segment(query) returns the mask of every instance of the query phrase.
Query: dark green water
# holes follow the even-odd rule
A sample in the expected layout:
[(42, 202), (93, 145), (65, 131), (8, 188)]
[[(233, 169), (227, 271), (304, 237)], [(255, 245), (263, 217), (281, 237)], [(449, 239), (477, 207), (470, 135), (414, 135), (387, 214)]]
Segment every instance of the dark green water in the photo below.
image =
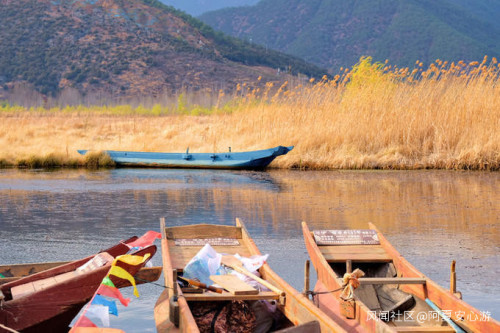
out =
[[(367, 228), (367, 222), (373, 222), (405, 257), (425, 274), (446, 288), (449, 282), (449, 266), (452, 260), (457, 260), (458, 289), (462, 292), (465, 300), (480, 310), (489, 312), (495, 319), (500, 319), (500, 265), (500, 173), (480, 173), (437, 171), (392, 172), (372, 171), (312, 172), (289, 171), (243, 172), (192, 170), (118, 169), (109, 171), (59, 171), (55, 172), (0, 170), (0, 264), (77, 259), (90, 254), (132, 235), (140, 235), (149, 230), (159, 230), (159, 218), (164, 217), (171, 226), (203, 222), (233, 224), (236, 217), (242, 218), (261, 251), (270, 254), (269, 264), (295, 288), (302, 290), (304, 262), (307, 258), (300, 228), (300, 221), (307, 221), (311, 229)], [(162, 288), (154, 285), (140, 285), (141, 297), (133, 300), (129, 308), (119, 307), (119, 317), (111, 317), (111, 327), (122, 328), (129, 332), (154, 332), (153, 306)], [(155, 265), (162, 264), (159, 255), (152, 260)], [(134, 298), (128, 287), (124, 293)]]

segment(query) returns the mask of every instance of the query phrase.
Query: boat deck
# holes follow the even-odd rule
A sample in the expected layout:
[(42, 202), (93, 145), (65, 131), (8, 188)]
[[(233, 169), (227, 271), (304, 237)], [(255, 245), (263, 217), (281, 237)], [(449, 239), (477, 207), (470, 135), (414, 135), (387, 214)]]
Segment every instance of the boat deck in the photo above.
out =
[(325, 259), (330, 263), (346, 262), (348, 260), (355, 262), (391, 262), (392, 260), (382, 246), (378, 245), (340, 245), (342, 246), (334, 245), (319, 245), (319, 248)]
[[(238, 254), (243, 257), (249, 257), (253, 255), (244, 240), (241, 227), (202, 224), (194, 227), (189, 226), (175, 227), (169, 227), (165, 228), (165, 234), (167, 241), (171, 265), (178, 273), (182, 273), (183, 269), (188, 263), (200, 250), (207, 242), (218, 253), (225, 255), (231, 255)], [(279, 300), (281, 295), (272, 291), (260, 291), (253, 294), (244, 294), (238, 295), (224, 290), (222, 293), (207, 291), (201, 293), (193, 292), (187, 292), (184, 288), (183, 293), (184, 298), (188, 301), (217, 301), (240, 300)]]

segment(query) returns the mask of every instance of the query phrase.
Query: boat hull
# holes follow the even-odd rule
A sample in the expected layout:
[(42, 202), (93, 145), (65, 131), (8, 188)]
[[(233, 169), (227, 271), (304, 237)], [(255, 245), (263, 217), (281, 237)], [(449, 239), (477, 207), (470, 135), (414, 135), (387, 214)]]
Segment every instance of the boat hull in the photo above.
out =
[[(57, 283), (27, 295), (12, 298), (12, 288), (23, 285), (27, 285), (43, 279), (49, 279), (75, 270), (94, 257), (90, 256), (86, 258), (43, 271), (0, 286), (0, 291), (6, 296), (0, 307), (0, 323), (9, 328), (24, 332), (68, 332), (68, 326), (80, 310), (92, 297), (111, 267), (111, 263), (88, 272)], [(134, 276), (144, 265), (147, 261), (139, 265), (132, 266), (122, 262), (116, 263)], [(128, 252), (128, 247), (122, 243), (110, 249), (115, 257)], [(151, 258), (156, 252), (156, 246), (152, 245), (133, 253), (133, 254), (141, 256), (149, 253)], [(125, 280), (111, 276), (112, 280), (118, 288), (128, 284)], [(0, 333), (5, 331), (0, 328)]]
[[(134, 167), (179, 168), (227, 169), (262, 169), (268, 166), (276, 157), (287, 154), (293, 147), (278, 146), (274, 148), (263, 150), (246, 152), (208, 153), (167, 153), (145, 152), (116, 151), (108, 150), (105, 151), (116, 164), (117, 166)], [(80, 154), (85, 155), (89, 150), (77, 150)]]

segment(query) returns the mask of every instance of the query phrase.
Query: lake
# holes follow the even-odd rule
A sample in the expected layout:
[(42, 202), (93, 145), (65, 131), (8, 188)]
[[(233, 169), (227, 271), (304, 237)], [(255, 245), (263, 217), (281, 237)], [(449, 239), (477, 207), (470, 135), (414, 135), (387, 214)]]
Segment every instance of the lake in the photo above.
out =
[[(500, 173), (447, 171), (306, 171), (272, 170), (265, 172), (208, 170), (153, 169), (113, 169), (94, 171), (81, 170), (41, 171), (0, 170), (0, 264), (68, 260), (84, 257), (130, 236), (141, 235), (148, 230), (159, 230), (159, 219), (164, 216), (168, 225), (182, 225), (196, 223), (214, 223), (233, 224), (237, 216), (243, 220), (261, 252), (271, 254), (268, 261), (275, 271), (297, 289), (303, 289), (304, 263), (307, 258), (300, 227), (301, 221), (307, 221), (311, 229), (367, 228), (368, 221), (374, 223), (402, 255), (425, 274), (448, 289), (451, 260), (457, 260), (457, 289), (462, 292), (464, 300), (500, 320), (500, 257)], [(140, 298), (135, 298), (129, 287), (122, 290), (125, 295), (134, 298), (127, 309), (119, 304), (119, 316), (111, 318), (111, 327), (121, 328), (129, 332), (155, 332), (153, 309), (156, 299), (162, 290), (161, 285), (139, 285)], [(156, 265), (162, 264), (159, 251), (152, 261)]]

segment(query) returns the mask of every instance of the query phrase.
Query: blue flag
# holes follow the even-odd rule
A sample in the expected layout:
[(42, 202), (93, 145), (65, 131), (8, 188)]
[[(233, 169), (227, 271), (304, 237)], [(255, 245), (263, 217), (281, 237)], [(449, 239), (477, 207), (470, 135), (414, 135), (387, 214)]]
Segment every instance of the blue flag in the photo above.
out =
[(91, 304), (97, 305), (98, 304), (106, 306), (109, 308), (109, 313), (114, 315), (117, 316), (118, 316), (118, 312), (117, 308), (116, 303), (115, 301), (109, 300), (105, 298), (100, 295), (96, 294)]

